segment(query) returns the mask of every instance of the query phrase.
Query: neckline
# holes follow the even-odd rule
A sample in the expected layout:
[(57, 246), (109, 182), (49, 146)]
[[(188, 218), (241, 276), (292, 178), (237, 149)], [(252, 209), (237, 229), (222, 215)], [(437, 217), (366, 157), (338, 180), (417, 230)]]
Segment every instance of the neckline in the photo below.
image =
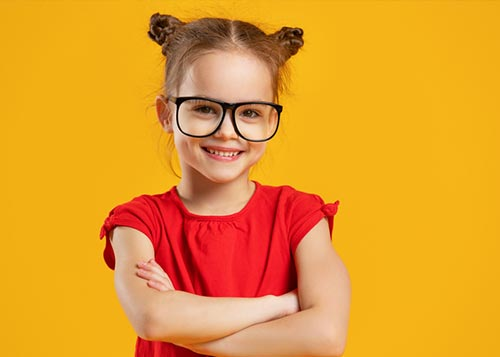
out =
[(255, 184), (255, 188), (253, 194), (245, 205), (241, 210), (231, 214), (227, 215), (203, 215), (197, 214), (192, 212), (187, 209), (179, 195), (177, 190), (177, 186), (174, 186), (171, 191), (173, 196), (174, 201), (181, 210), (185, 216), (199, 220), (212, 221), (230, 221), (235, 219), (243, 215), (254, 205), (254, 201), (256, 201), (256, 197), (260, 194), (261, 186), (258, 182), (251, 180)]

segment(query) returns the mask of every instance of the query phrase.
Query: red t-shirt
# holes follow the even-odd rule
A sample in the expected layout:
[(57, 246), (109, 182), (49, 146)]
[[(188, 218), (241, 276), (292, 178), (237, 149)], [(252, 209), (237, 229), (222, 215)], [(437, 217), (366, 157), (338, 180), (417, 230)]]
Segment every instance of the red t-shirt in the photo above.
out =
[[(223, 216), (199, 216), (188, 211), (179, 197), (175, 187), (163, 194), (139, 196), (127, 203), (115, 207), (106, 219), (101, 229), (100, 238), (107, 236), (104, 257), (108, 266), (113, 269), (115, 264), (114, 253), (108, 237), (114, 226), (125, 226), (134, 228), (145, 234), (152, 242), (155, 252), (155, 259), (169, 276), (176, 289), (199, 295), (215, 297), (257, 297), (267, 295), (281, 295), (297, 287), (294, 252), (301, 240), (323, 217), (327, 217), (331, 233), (333, 226), (333, 217), (337, 211), (338, 201), (332, 204), (325, 204), (319, 196), (298, 191), (288, 186), (275, 187), (256, 184), (255, 192), (244, 208), (235, 214)], [(136, 346), (136, 356), (162, 356), (191, 357), (200, 355), (169, 343), (146, 341), (138, 338)]]

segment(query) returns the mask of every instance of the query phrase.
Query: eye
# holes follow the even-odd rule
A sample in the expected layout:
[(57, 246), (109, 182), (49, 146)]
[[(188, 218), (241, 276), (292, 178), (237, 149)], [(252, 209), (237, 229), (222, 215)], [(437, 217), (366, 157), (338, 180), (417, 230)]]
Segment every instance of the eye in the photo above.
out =
[(199, 105), (201, 106), (194, 107), (193, 110), (202, 114), (211, 114), (215, 113), (215, 109), (209, 106), (203, 105)]
[(215, 117), (221, 114), (222, 108), (216, 103), (206, 100), (196, 99), (192, 99), (185, 102), (186, 109), (193, 115), (200, 117), (211, 117), (209, 118)]
[(258, 110), (246, 108), (247, 109), (244, 109), (239, 112), (239, 116), (249, 119), (255, 119), (261, 117), (261, 113)]

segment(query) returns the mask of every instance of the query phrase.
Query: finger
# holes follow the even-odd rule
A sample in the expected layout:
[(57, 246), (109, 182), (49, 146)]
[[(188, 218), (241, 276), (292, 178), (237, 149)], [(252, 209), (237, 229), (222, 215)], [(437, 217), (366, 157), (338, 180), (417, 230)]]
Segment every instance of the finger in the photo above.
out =
[(175, 290), (172, 283), (171, 282), (168, 278), (163, 276), (159, 276), (155, 274), (152, 274), (148, 272), (145, 273), (150, 276), (148, 280), (147, 278), (147, 282), (154, 285), (153, 286), (154, 288), (161, 287), (162, 291), (171, 290)]
[(162, 276), (167, 276), (167, 275), (164, 271), (160, 265), (153, 260), (151, 259), (150, 261), (141, 263), (138, 264), (138, 267), (142, 269), (147, 270)]
[(163, 268), (153, 259), (152, 259), (147, 263), (149, 264), (153, 267), (154, 267), (163, 271)]
[(173, 284), (170, 278), (166, 272), (163, 269), (156, 261), (152, 259), (149, 263), (153, 266), (160, 271), (161, 271), (162, 275), (167, 279), (169, 283), (172, 287), (173, 289)]
[(175, 290), (173, 283), (169, 277), (158, 263), (152, 259), (148, 260), (150, 261), (145, 262), (141, 262), (137, 264), (138, 270), (138, 276), (146, 280), (155, 280), (168, 287), (167, 288), (171, 290)]
[(137, 276), (145, 280), (156, 282), (166, 287), (170, 290), (174, 290), (174, 287), (169, 277), (165, 274), (166, 275), (161, 275), (155, 272), (150, 271), (142, 269), (138, 269), (137, 272)]
[(163, 269), (155, 260), (151, 259), (147, 264), (148, 268), (152, 271), (160, 275), (166, 279), (168, 280), (169, 285), (171, 285), (173, 290), (173, 284), (169, 276), (168, 275)]
[(140, 268), (136, 270), (136, 275), (141, 278), (147, 280), (151, 279), (154, 275), (154, 274), (147, 270)]
[(137, 275), (142, 278), (148, 280), (167, 281), (168, 281), (165, 276), (154, 271), (153, 271), (140, 268), (138, 269), (137, 270)]
[(163, 284), (160, 283), (160, 282), (148, 280), (147, 283), (148, 287), (152, 288), (158, 291), (163, 292), (171, 290), (173, 290)]

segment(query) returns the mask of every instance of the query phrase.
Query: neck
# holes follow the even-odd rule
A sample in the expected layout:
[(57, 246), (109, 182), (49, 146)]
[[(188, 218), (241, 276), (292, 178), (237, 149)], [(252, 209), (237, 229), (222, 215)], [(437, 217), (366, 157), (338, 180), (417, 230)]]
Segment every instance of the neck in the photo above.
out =
[(209, 180), (204, 177), (195, 177), (198, 175), (183, 175), (183, 176), (177, 187), (177, 191), (186, 208), (193, 213), (203, 215), (228, 215), (241, 211), (252, 196), (255, 189), (255, 184), (245, 175), (229, 182), (223, 183), (217, 183)]

